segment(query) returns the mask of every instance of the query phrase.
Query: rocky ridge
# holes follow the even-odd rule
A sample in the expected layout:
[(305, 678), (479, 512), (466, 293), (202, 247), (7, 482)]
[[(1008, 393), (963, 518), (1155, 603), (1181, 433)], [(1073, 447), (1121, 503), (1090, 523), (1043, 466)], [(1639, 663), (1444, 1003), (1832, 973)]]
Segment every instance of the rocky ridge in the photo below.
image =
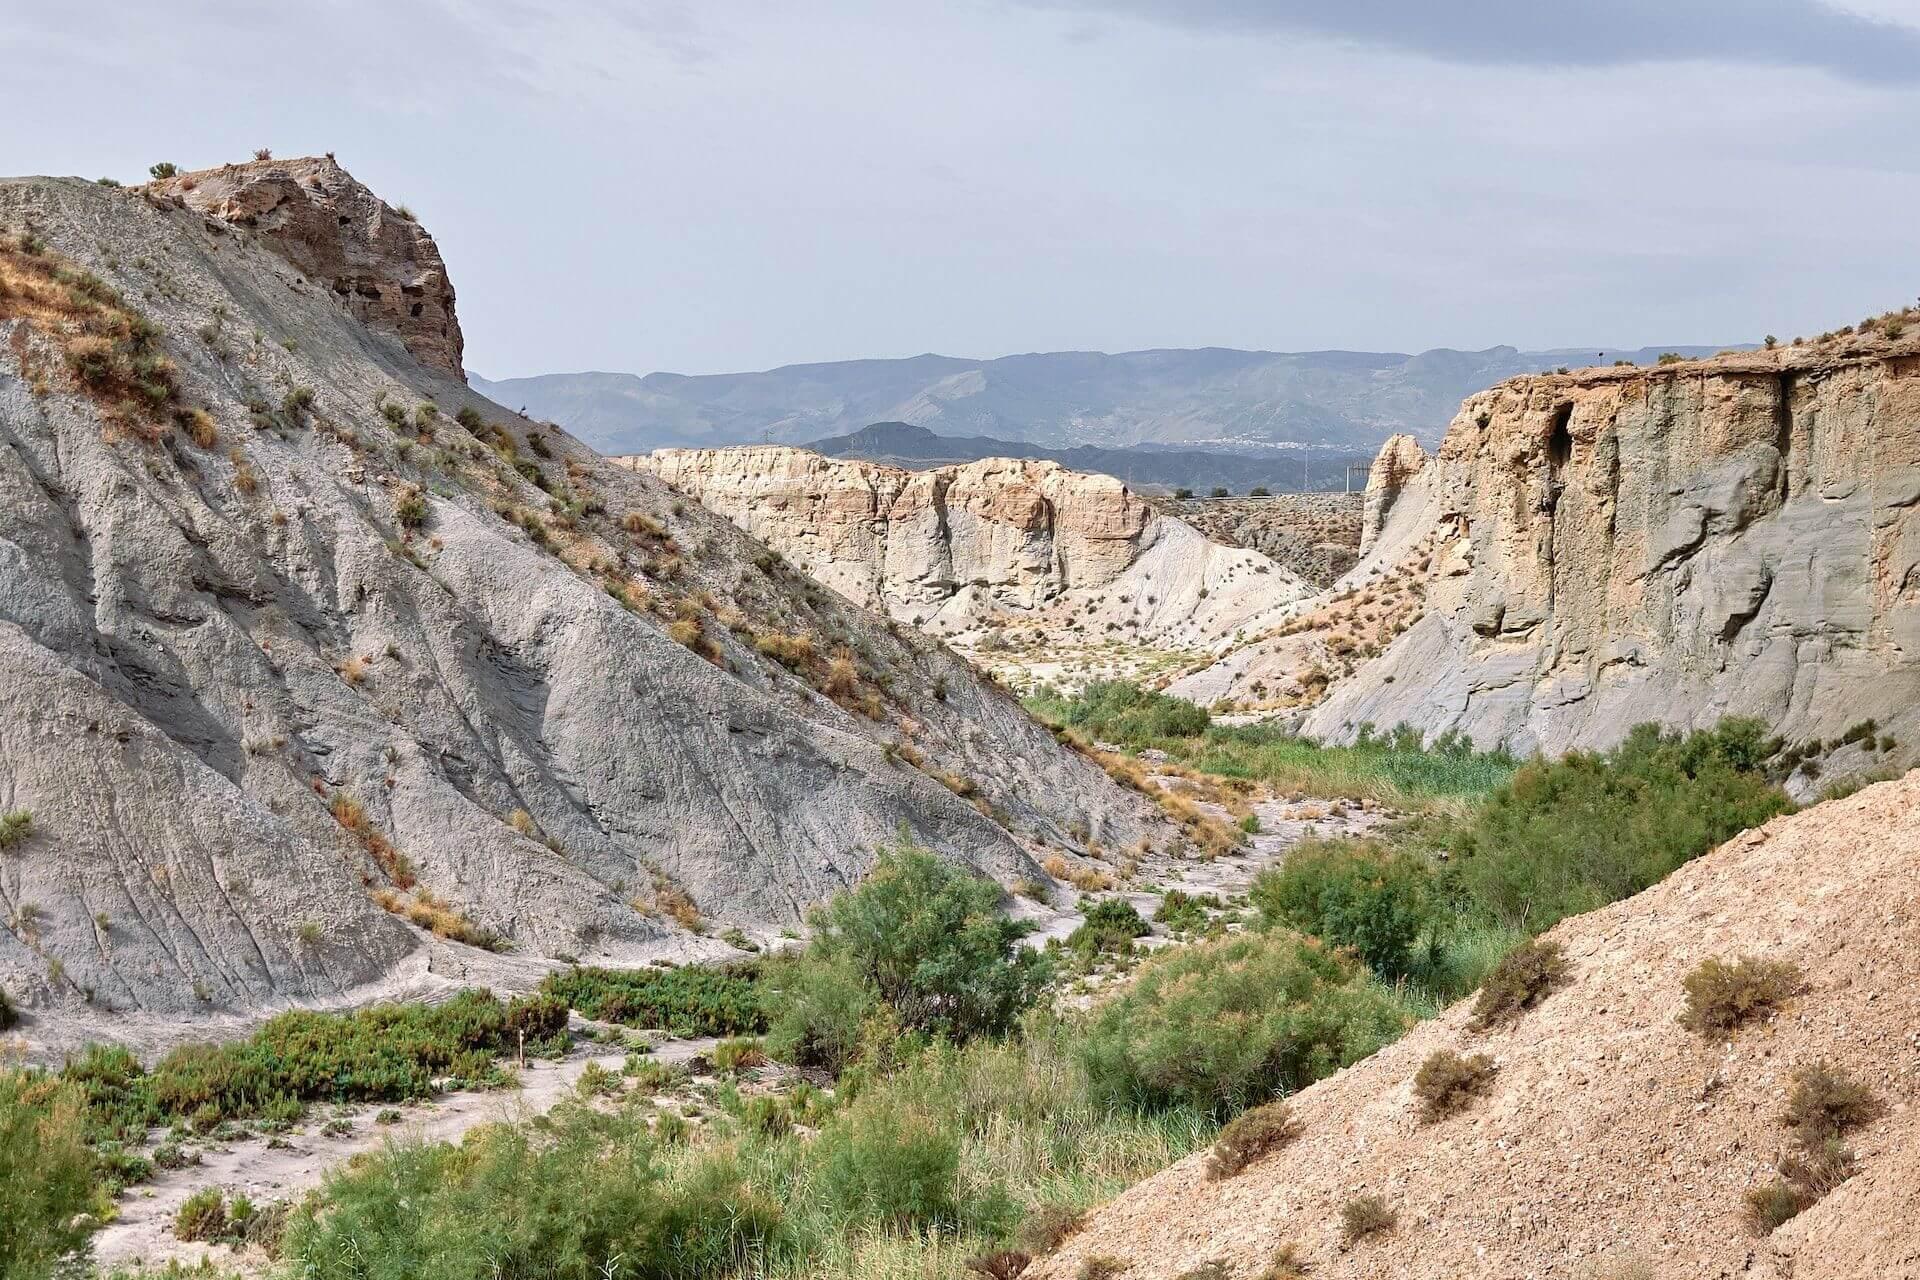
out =
[(0, 688), (0, 812), (29, 814), (0, 847), (0, 984), (26, 1008), (28, 1041), (44, 1052), (82, 1037), (189, 1034), (195, 1018), (242, 1017), (292, 1001), (363, 999), (408, 983), (525, 980), (568, 956), (625, 960), (728, 948), (686, 932), (706, 920), (771, 933), (862, 873), (878, 845), (905, 833), (1004, 880), (1035, 873), (1034, 851), (1170, 838), (1154, 807), (1069, 750), (950, 651), (814, 588), (697, 504), (471, 392), (458, 378), (458, 328), (430, 238), (324, 159), (211, 169), (132, 191), (61, 178), (0, 181)]

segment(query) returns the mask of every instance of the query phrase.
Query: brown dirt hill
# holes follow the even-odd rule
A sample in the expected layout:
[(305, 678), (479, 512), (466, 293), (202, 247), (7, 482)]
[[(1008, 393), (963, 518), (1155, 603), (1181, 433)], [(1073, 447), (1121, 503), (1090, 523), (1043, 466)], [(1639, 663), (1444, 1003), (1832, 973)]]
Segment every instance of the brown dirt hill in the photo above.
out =
[[(1667, 1280), (1744, 1276), (1776, 1280), (1898, 1280), (1920, 1276), (1920, 1104), (1920, 772), (1748, 831), (1639, 896), (1555, 927), (1571, 965), (1570, 983), (1507, 1029), (1472, 1033), (1467, 1000), (1373, 1057), (1300, 1093), (1291, 1102), (1302, 1136), (1226, 1182), (1207, 1181), (1202, 1155), (1173, 1166), (1095, 1213), (1081, 1232), (1027, 1273), (1031, 1280), (1066, 1280), (1095, 1254), (1126, 1260), (1125, 1280), (1170, 1280), (1217, 1258), (1234, 1278), (1259, 1278), (1279, 1245), (1293, 1244), (1318, 1280), (1346, 1277), (1521, 1277), (1578, 1280), (1621, 1274)], [(1848, 1139), (1861, 1161), (1856, 1176), (1766, 1238), (1743, 1223), (1744, 1194), (1769, 1180), (1789, 1135), (1780, 1120), (1793, 1067), (1822, 1058), (1872, 1086), (1888, 1111)], [(1742, 954), (1789, 960), (1803, 970), (1807, 986), (1776, 1016), (1716, 1044), (1678, 1026), (1683, 978), (1704, 959)], [(1490, 1093), (1452, 1117), (1422, 1126), (1410, 1083), (1424, 1059), (1440, 1048), (1493, 1055), (1498, 1067)], [(1394, 1232), (1343, 1245), (1341, 1208), (1360, 1195), (1380, 1195), (1399, 1215)]]

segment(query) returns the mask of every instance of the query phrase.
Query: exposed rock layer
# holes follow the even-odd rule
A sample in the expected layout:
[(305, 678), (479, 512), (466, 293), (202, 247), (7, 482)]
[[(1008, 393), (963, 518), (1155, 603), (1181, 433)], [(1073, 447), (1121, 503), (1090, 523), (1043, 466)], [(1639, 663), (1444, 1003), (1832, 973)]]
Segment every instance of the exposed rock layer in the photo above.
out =
[(463, 338), (454, 309), (455, 293), (436, 243), (410, 213), (387, 204), (328, 157), (257, 161), (186, 174), (153, 184), (155, 195), (181, 200), (190, 209), (233, 226), (247, 228), (314, 282), (329, 288), (350, 311), (373, 328), (395, 334), (423, 366), (463, 379)]
[(1047, 461), (998, 458), (919, 471), (827, 457), (787, 446), (750, 446), (723, 450), (665, 450), (625, 461), (651, 472), (725, 516), (848, 598), (942, 633), (962, 633), (992, 619), (1052, 616), (1094, 633), (1157, 644), (1203, 646), (1274, 623), (1307, 591), (1303, 584), (1256, 552), (1213, 543), (1180, 521), (1162, 516), (1113, 477), (1074, 472)]
[(1425, 618), (1333, 694), (1308, 722), (1313, 732), (1346, 737), (1364, 722), (1464, 729), (1480, 742), (1549, 750), (1612, 743), (1637, 721), (1703, 726), (1729, 714), (1756, 715), (1793, 738), (1832, 737), (1870, 717), (1906, 740), (1920, 730), (1920, 349), (1912, 340), (1860, 334), (1833, 341), (1652, 368), (1601, 369), (1513, 380), (1467, 399), (1434, 458), (1417, 468), (1410, 442), (1395, 440), (1376, 467), (1368, 498), (1369, 547), (1350, 582), (1391, 570), (1394, 558), (1432, 549)]
[[(52, 258), (93, 270), (159, 327), (184, 397), (206, 420), (123, 431), (67, 375), (63, 331), (0, 307), (0, 811), (29, 810), (33, 834), (0, 853), (0, 984), (28, 1009), (28, 1038), (46, 1046), (63, 1017), (92, 1019), (90, 1037), (149, 1012), (180, 1035), (184, 1017), (380, 991), (400, 973), (493, 974), (562, 954), (636, 961), (683, 945), (667, 909), (677, 888), (711, 918), (773, 930), (862, 873), (879, 845), (906, 833), (1003, 879), (1036, 873), (1029, 849), (1091, 836), (1116, 847), (1168, 833), (1145, 799), (1121, 790), (948, 651), (755, 562), (755, 545), (651, 476), (611, 466), (566, 436), (508, 413), (364, 326), (324, 274), (290, 266), (282, 222), (217, 223), (165, 201), (73, 180), (0, 181), (0, 232), (33, 227)], [(372, 899), (427, 891), (512, 948), (503, 958), (428, 936)], [(844, 648), (859, 677), (836, 704), (817, 671), (761, 657), (754, 639), (770, 630)], [(370, 192), (335, 186), (334, 208), (376, 209)], [(935, 774), (972, 783), (971, 803)]]

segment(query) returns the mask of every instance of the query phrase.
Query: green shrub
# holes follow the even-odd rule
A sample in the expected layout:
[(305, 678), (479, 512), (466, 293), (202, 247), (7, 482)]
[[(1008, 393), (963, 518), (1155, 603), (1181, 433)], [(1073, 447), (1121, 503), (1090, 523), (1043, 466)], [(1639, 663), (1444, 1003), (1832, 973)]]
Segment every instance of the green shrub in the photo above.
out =
[[(1036, 999), (1050, 972), (1045, 958), (1018, 943), (1028, 928), (1001, 912), (1001, 887), (921, 848), (882, 850), (874, 868), (858, 887), (838, 894), (813, 914), (814, 937), (796, 964), (803, 988), (816, 981), (805, 972), (823, 965), (834, 973), (828, 984), (840, 989), (851, 977), (889, 1006), (903, 1030), (941, 1035), (960, 1041), (976, 1035), (1003, 1032)], [(776, 1041), (783, 1045), (843, 1037), (847, 1027), (838, 1024), (821, 1037), (785, 1018)], [(835, 1009), (844, 1017), (846, 991), (837, 989)]]
[(1249, 1163), (1299, 1136), (1299, 1126), (1283, 1100), (1257, 1106), (1242, 1113), (1225, 1126), (1211, 1151), (1207, 1165), (1208, 1178), (1218, 1180), (1233, 1177), (1245, 1169)]
[(1308, 840), (1291, 850), (1282, 866), (1262, 872), (1252, 887), (1251, 899), (1269, 922), (1289, 925), (1336, 945), (1353, 947), (1374, 971), (1390, 978), (1406, 976), (1414, 961), (1414, 943), (1439, 925), (1442, 915), (1433, 890), (1432, 874), (1424, 862), (1373, 842)]
[(1283, 932), (1237, 935), (1165, 952), (1146, 963), (1131, 986), (1100, 1009), (1087, 1029), (1080, 1051), (1093, 1091), (1111, 1102), (1153, 1107), (1183, 1104), (1220, 1116), (1230, 1115), (1257, 1101), (1289, 1093), (1362, 1058), (1399, 1036), (1412, 1020), (1390, 993), (1370, 984), (1364, 971), (1314, 943)]
[(1612, 751), (1597, 754), (1571, 753), (1559, 761), (1527, 763), (1449, 835), (1449, 882), (1478, 908), (1508, 927), (1539, 934), (1565, 916), (1586, 912), (1641, 891), (1728, 838), (1791, 808), (1790, 800), (1765, 774), (1771, 748), (1758, 721), (1729, 719), (1715, 729), (1682, 736), (1642, 724)]
[(766, 1019), (754, 969), (690, 967), (629, 970), (576, 967), (548, 975), (539, 991), (593, 1020), (662, 1029), (680, 1036), (728, 1035), (763, 1031)]
[(1344, 1239), (1350, 1245), (1370, 1235), (1391, 1232), (1397, 1224), (1397, 1212), (1391, 1208), (1383, 1198), (1376, 1195), (1363, 1195), (1348, 1200), (1342, 1207), (1342, 1231)]
[(1793, 1086), (1782, 1122), (1793, 1130), (1795, 1139), (1803, 1149), (1811, 1150), (1854, 1129), (1870, 1123), (1885, 1113), (1885, 1106), (1869, 1088), (1843, 1071), (1822, 1060), (1799, 1065), (1793, 1072)]
[(1094, 681), (1085, 686), (1077, 697), (1064, 705), (1058, 721), (1098, 738), (1125, 743), (1168, 737), (1183, 737), (1204, 733), (1211, 722), (1208, 714), (1194, 703), (1119, 681)]
[(1776, 1010), (1803, 985), (1799, 968), (1789, 961), (1743, 956), (1730, 962), (1708, 957), (1682, 981), (1687, 1000), (1680, 1020), (1683, 1026), (1707, 1038), (1722, 1037), (1747, 1020)]
[(208, 1187), (195, 1192), (182, 1203), (175, 1216), (174, 1235), (183, 1242), (210, 1242), (220, 1240), (227, 1232), (229, 1223), (223, 1193), (217, 1188)]
[(523, 1036), (526, 1044), (538, 1051), (553, 1047), (565, 1037), (569, 1021), (569, 1012), (567, 1003), (545, 990), (512, 999), (506, 1007), (501, 1036), (502, 1048), (518, 1048)]
[(1219, 910), (1223, 907), (1220, 898), (1211, 894), (1191, 895), (1175, 887), (1165, 894), (1153, 917), (1154, 921), (1165, 925), (1173, 932), (1188, 932), (1203, 929), (1209, 922), (1209, 910)]
[(1084, 922), (1073, 931), (1066, 940), (1067, 948), (1088, 957), (1104, 953), (1126, 953), (1132, 950), (1132, 939), (1150, 934), (1151, 928), (1130, 902), (1123, 898), (1107, 898), (1094, 903), (1086, 912)]
[(774, 962), (766, 973), (770, 999), (778, 996), (766, 1039), (767, 1050), (777, 1059), (798, 1065), (821, 1068), (838, 1075), (858, 1057), (869, 1027), (882, 1004), (854, 956), (831, 957), (793, 957)]
[(439, 1005), (378, 1005), (344, 1014), (295, 1011), (276, 1016), (245, 1041), (183, 1045), (166, 1054), (149, 1073), (124, 1049), (94, 1045), (64, 1068), (61, 1076), (81, 1089), (87, 1100), (90, 1130), (98, 1137), (137, 1142), (153, 1124), (189, 1121), (208, 1131), (224, 1120), (296, 1112), (303, 1101), (386, 1102), (431, 1097), (444, 1079), (480, 1084), (495, 1078), (494, 1059), (505, 1044), (507, 1009), (487, 991), (468, 990)]
[(179, 172), (178, 166), (172, 162), (158, 162), (149, 167), (150, 177), (155, 180), (164, 180), (174, 178)]
[(1562, 947), (1558, 942), (1529, 939), (1515, 946), (1496, 964), (1483, 983), (1471, 1016), (1471, 1025), (1477, 1030), (1486, 1030), (1519, 1016), (1537, 1005), (1566, 980), (1569, 970)]
[(1414, 1095), (1420, 1104), (1422, 1123), (1432, 1123), (1460, 1110), (1491, 1087), (1495, 1070), (1492, 1058), (1483, 1054), (1464, 1056), (1447, 1049), (1441, 1049), (1429, 1054), (1416, 1073), (1413, 1084)]
[(10, 849), (22, 843), (32, 834), (33, 820), (30, 812), (23, 809), (0, 814), (0, 850)]
[(818, 1138), (816, 1182), (825, 1199), (850, 1219), (904, 1228), (954, 1221), (959, 1213), (954, 1197), (961, 1145), (957, 1136), (933, 1120), (896, 1103), (856, 1107)]
[(85, 1100), (79, 1088), (37, 1072), (0, 1068), (0, 1207), (0, 1277), (36, 1278), (50, 1274), (57, 1260), (83, 1246), (88, 1228), (82, 1216), (92, 1201), (96, 1162), (86, 1143)]
[(324, 1204), (304, 1204), (290, 1219), (281, 1255), (293, 1272), (319, 1280), (362, 1280), (367, 1259), (376, 1259), (378, 1276), (434, 1275), (469, 1280), (505, 1275), (560, 1280), (590, 1280), (615, 1258), (618, 1275), (678, 1280), (719, 1280), (761, 1253), (779, 1229), (779, 1206), (750, 1188), (738, 1165), (723, 1151), (667, 1166), (660, 1160), (643, 1120), (601, 1116), (576, 1104), (561, 1104), (540, 1127), (497, 1125), (473, 1130), (460, 1146), (394, 1144), (335, 1173), (326, 1184)]

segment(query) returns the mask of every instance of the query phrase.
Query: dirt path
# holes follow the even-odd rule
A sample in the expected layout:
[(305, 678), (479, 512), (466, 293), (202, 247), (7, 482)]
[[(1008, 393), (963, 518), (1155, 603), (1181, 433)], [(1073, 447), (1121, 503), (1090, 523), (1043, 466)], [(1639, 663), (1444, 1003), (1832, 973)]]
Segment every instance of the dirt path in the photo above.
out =
[[(353, 1131), (335, 1136), (320, 1132), (330, 1112), (317, 1107), (298, 1131), (283, 1136), (291, 1146), (271, 1148), (265, 1135), (203, 1147), (201, 1164), (157, 1173), (150, 1181), (130, 1189), (118, 1202), (119, 1217), (92, 1237), (93, 1259), (103, 1269), (140, 1262), (161, 1266), (174, 1259), (187, 1266), (210, 1258), (216, 1265), (246, 1267), (259, 1261), (223, 1245), (181, 1242), (172, 1233), (177, 1209), (192, 1194), (210, 1186), (249, 1196), (256, 1205), (294, 1197), (320, 1184), (328, 1173), (356, 1154), (377, 1149), (394, 1140), (457, 1141), (469, 1130), (488, 1123), (528, 1118), (547, 1111), (568, 1094), (590, 1061), (617, 1072), (625, 1061), (625, 1051), (609, 1052), (607, 1046), (581, 1041), (563, 1060), (529, 1060), (516, 1089), (450, 1093), (430, 1102), (401, 1106), (399, 1123), (380, 1126), (373, 1117), (383, 1108), (366, 1105), (349, 1117)], [(651, 1057), (664, 1064), (682, 1064), (711, 1051), (716, 1039), (660, 1040)]]

